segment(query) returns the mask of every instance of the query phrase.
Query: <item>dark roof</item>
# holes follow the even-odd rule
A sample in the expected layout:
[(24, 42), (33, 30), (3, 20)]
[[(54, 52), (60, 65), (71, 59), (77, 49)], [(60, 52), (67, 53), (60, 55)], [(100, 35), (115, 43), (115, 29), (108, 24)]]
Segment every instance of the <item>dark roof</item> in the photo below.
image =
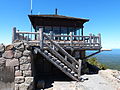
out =
[(67, 26), (71, 27), (69, 26), (74, 27), (81, 27), (81, 24), (82, 26), (85, 22), (89, 21), (89, 19), (85, 19), (72, 17), (60, 15), (28, 15), (31, 22), (34, 28), (37, 26)]

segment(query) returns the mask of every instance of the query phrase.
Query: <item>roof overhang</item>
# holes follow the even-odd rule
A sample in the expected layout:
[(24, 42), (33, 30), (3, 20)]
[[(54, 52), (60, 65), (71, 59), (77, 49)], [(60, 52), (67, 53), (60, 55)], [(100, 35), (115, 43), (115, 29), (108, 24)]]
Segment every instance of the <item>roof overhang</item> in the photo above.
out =
[(72, 17), (65, 16), (59, 15), (28, 15), (32, 25), (33, 25), (33, 26), (35, 30), (36, 26), (54, 26), (69, 27), (83, 27), (83, 25), (84, 23), (89, 21), (89, 19), (84, 19)]

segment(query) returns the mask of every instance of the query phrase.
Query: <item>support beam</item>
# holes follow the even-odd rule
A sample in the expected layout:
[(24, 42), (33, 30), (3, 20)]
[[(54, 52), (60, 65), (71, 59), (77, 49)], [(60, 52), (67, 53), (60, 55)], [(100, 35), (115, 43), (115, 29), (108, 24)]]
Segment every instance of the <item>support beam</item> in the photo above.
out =
[(73, 32), (70, 32), (70, 46), (72, 46), (73, 42)]
[(86, 59), (97, 54), (101, 52), (100, 50), (92, 54), (85, 57), (84, 59)]
[(39, 36), (40, 40), (39, 38), (40, 42), (40, 48), (43, 49), (43, 28), (39, 28)]

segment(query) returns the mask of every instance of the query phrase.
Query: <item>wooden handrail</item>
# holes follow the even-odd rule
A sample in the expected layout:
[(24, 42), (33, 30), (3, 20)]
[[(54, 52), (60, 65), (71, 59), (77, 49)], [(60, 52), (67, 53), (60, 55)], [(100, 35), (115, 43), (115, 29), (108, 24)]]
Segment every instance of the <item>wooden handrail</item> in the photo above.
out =
[(74, 58), (70, 55), (62, 48), (58, 45), (60, 44), (54, 43), (54, 41), (49, 38), (51, 37), (49, 37), (45, 34), (42, 35), (45, 37), (54, 45), (59, 49), (59, 51), (69, 58), (72, 62), (74, 62), (78, 65), (79, 65), (78, 61), (74, 60), (76, 59)]
[(72, 67), (72, 63), (71, 65), (67, 60), (64, 60), (66, 59), (62, 57), (64, 56), (61, 56), (58, 52), (54, 50), (46, 43), (43, 43), (48, 47), (49, 51), (50, 51), (63, 62), (70, 68), (75, 72), (79, 73), (78, 72), (78, 71), (73, 65)]
[[(96, 36), (92, 34), (89, 35), (91, 36), (86, 36), (72, 35), (72, 31), (70, 35), (54, 35), (52, 31), (51, 30), (51, 34), (47, 36), (51, 36), (49, 37), (54, 41), (58, 42), (59, 44), (63, 44), (62, 43), (72, 47), (77, 47), (82, 45), (83, 46), (90, 46), (91, 48), (94, 47), (98, 46), (101, 47), (101, 35), (99, 34)], [(43, 37), (43, 41), (41, 38), (41, 41), (40, 40), (40, 31), (42, 30), (40, 30), (37, 32), (21, 32), (17, 31), (17, 30), (14, 26), (12, 38), (12, 42), (13, 42), (17, 39), (18, 40), (27, 40), (29, 42), (36, 41), (37, 39), (38, 42), (45, 41), (48, 39), (45, 40)], [(35, 35), (35, 37), (31, 38), (30, 36), (29, 38), (30, 34)], [(76, 42), (77, 41), (79, 42)]]
[(15, 33), (20, 34), (39, 34), (39, 32), (20, 32), (18, 31)]

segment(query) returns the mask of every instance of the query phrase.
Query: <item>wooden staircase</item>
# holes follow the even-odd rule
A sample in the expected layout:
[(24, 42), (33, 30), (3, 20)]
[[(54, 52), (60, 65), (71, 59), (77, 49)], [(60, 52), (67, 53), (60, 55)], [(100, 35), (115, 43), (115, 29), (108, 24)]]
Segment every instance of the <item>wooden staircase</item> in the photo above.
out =
[(68, 76), (72, 79), (78, 81), (80, 81), (81, 67), (81, 60), (77, 60), (68, 53), (58, 44), (51, 39), (53, 38), (51, 38), (47, 35), (43, 33), (40, 35), (40, 48), (35, 48), (34, 46), (34, 51), (35, 53), (39, 53), (47, 60), (53, 64)]

